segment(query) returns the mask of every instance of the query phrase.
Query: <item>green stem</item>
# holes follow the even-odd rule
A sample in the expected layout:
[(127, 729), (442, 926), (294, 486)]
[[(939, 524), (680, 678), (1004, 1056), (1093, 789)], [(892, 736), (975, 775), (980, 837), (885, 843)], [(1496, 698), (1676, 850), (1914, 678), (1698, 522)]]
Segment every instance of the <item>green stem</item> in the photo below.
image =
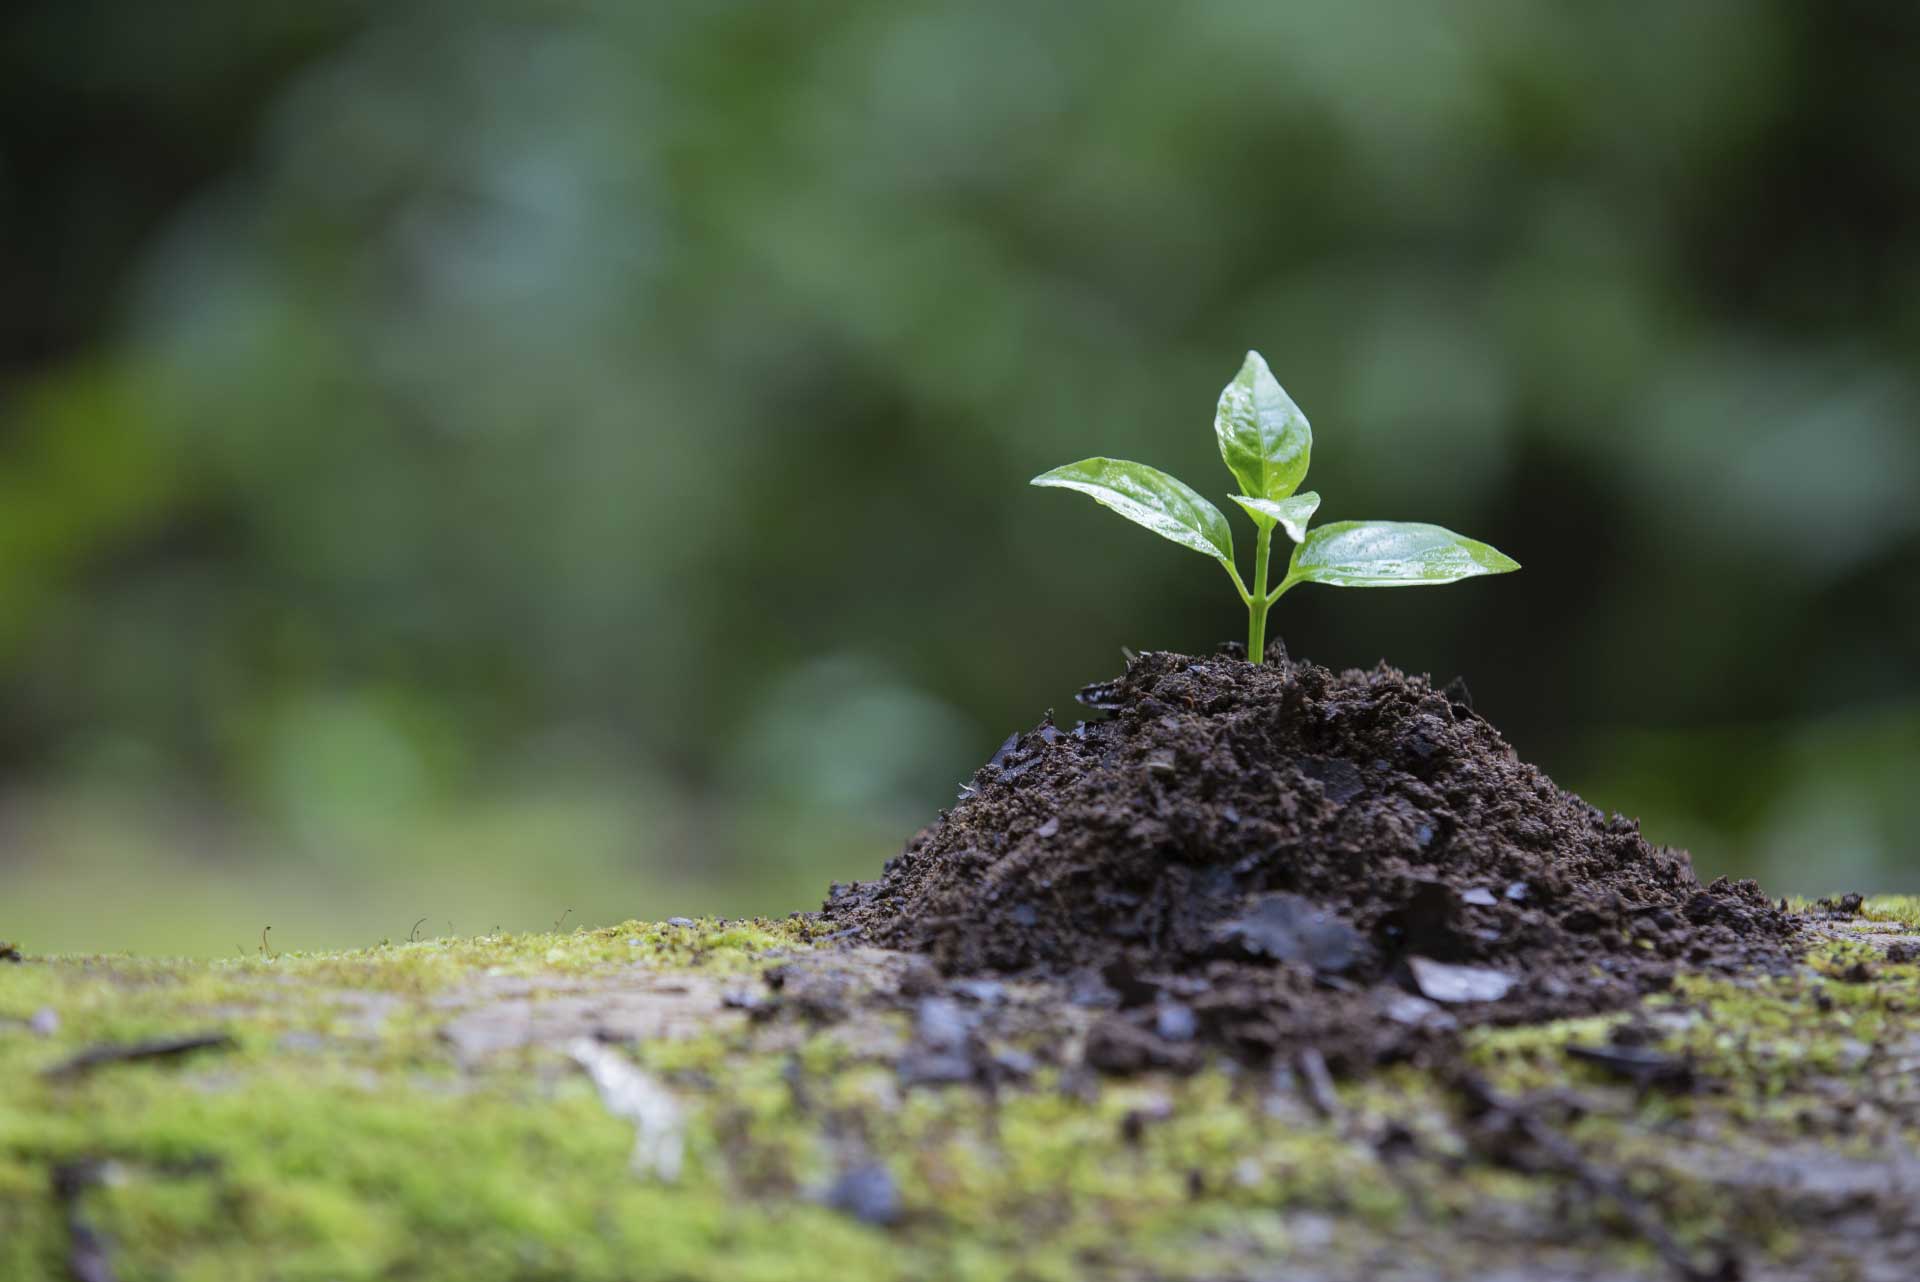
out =
[(1224, 558), (1219, 558), (1220, 562), (1230, 577), (1241, 600), (1251, 608), (1253, 601), (1252, 597), (1231, 560)]
[(1250, 663), (1258, 664), (1264, 660), (1264, 637), (1267, 614), (1274, 598), (1268, 591), (1270, 549), (1272, 534), (1272, 524), (1263, 524), (1257, 533), (1256, 554), (1253, 575), (1253, 592), (1248, 604), (1250, 617), (1247, 658)]

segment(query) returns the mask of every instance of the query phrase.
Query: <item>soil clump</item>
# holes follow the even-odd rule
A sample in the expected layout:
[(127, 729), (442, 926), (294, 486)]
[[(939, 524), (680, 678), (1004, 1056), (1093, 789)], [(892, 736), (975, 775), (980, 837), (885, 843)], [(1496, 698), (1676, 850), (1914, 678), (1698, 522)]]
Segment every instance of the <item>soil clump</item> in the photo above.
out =
[(959, 803), (911, 840), (877, 880), (834, 887), (823, 912), (865, 944), (924, 953), (946, 976), (1012, 975), (1058, 980), (1077, 1002), (1109, 1008), (1086, 1039), (1086, 1060), (1111, 1071), (1187, 1065), (1206, 1042), (1258, 1058), (1312, 1047), (1337, 1068), (1408, 1056), (1474, 1022), (1529, 1022), (1620, 1006), (1667, 985), (1678, 970), (1781, 970), (1796, 960), (1797, 921), (1747, 881), (1700, 883), (1685, 853), (1650, 845), (1631, 819), (1603, 814), (1525, 762), (1472, 706), (1459, 682), (1444, 689), (1386, 666), (1340, 673), (1288, 658), (1276, 644), (1266, 665), (1249, 665), (1231, 646), (1212, 657), (1143, 653), (1118, 680), (1087, 687), (1079, 701), (1111, 715), (1064, 729), (1051, 720), (1008, 739), (963, 789)]

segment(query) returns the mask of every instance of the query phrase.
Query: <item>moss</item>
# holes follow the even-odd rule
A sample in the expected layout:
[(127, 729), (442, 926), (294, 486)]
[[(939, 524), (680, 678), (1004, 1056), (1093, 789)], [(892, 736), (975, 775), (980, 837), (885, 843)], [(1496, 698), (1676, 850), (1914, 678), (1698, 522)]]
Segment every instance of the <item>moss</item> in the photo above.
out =
[[(1920, 965), (1885, 963), (1878, 934), (1845, 926), (1813, 941), (1802, 969), (1769, 977), (1684, 976), (1639, 1011), (1533, 1028), (1485, 1031), (1471, 1038), (1471, 1058), (1500, 1088), (1516, 1095), (1552, 1090), (1579, 1092), (1589, 1109), (1569, 1134), (1583, 1152), (1613, 1167), (1636, 1172), (1648, 1197), (1656, 1197), (1684, 1241), (1739, 1241), (1764, 1255), (1784, 1258), (1809, 1248), (1808, 1228), (1781, 1211), (1800, 1179), (1817, 1182), (1836, 1171), (1874, 1185), (1871, 1172), (1920, 1140), (1904, 1110), (1877, 1108), (1920, 1045)], [(1690, 1066), (1702, 1086), (1683, 1092), (1638, 1091), (1620, 1079), (1565, 1055), (1568, 1045), (1606, 1045), (1616, 1028), (1630, 1022), (1649, 1048)], [(1913, 924), (1914, 900), (1876, 900), (1861, 914), (1867, 921)], [(1765, 1173), (1786, 1164), (1776, 1185)]]
[(1861, 915), (1870, 920), (1896, 922), (1911, 928), (1920, 929), (1920, 895), (1888, 895), (1868, 897), (1862, 905)]
[[(803, 921), (707, 922), (385, 945), (355, 953), (186, 962), (121, 958), (31, 959), (0, 974), (0, 1277), (65, 1277), (68, 1221), (49, 1189), (57, 1166), (111, 1158), (116, 1178), (81, 1195), (76, 1211), (109, 1237), (122, 1279), (730, 1279), (849, 1278), (1073, 1279), (1101, 1273), (1172, 1278), (1230, 1275), (1285, 1258), (1361, 1275), (1380, 1253), (1467, 1273), (1528, 1224), (1628, 1270), (1650, 1265), (1647, 1244), (1608, 1199), (1582, 1195), (1569, 1172), (1514, 1170), (1483, 1150), (1445, 1079), (1412, 1065), (1339, 1084), (1336, 1115), (1324, 1120), (1269, 1075), (1221, 1062), (1191, 1076), (1102, 1082), (1050, 1067), (1000, 1089), (903, 1087), (890, 1062), (907, 1020), (883, 1005), (841, 1025), (727, 1015), (630, 1049), (688, 1107), (686, 1171), (673, 1185), (637, 1176), (628, 1166), (634, 1138), (557, 1046), (537, 1044), (464, 1059), (441, 1035), (453, 1011), (535, 995), (627, 992), (636, 973), (720, 989), (817, 947), (819, 928)], [(1894, 1112), (1841, 1108), (1885, 1085), (1889, 1048), (1920, 1037), (1920, 967), (1869, 960), (1870, 983), (1832, 978), (1879, 954), (1868, 932), (1821, 940), (1803, 971), (1767, 979), (1686, 977), (1639, 1012), (1471, 1034), (1468, 1063), (1513, 1099), (1577, 1095), (1583, 1107), (1554, 1121), (1577, 1152), (1658, 1203), (1685, 1244), (1737, 1239), (1780, 1260), (1799, 1260), (1818, 1243), (1766, 1188), (1725, 1177), (1728, 1162), (1767, 1162), (1785, 1144), (1815, 1144), (1835, 1161), (1866, 1161), (1916, 1139)], [(1629, 1017), (1654, 1030), (1656, 1048), (1691, 1061), (1712, 1090), (1645, 1092), (1565, 1054), (1569, 1044), (1601, 1044)], [(88, 1046), (205, 1029), (230, 1031), (232, 1048), (54, 1079), (43, 1071)], [(882, 1162), (898, 1187), (900, 1222), (877, 1228), (830, 1208), (824, 1195), (844, 1170)], [(23, 1022), (43, 1007), (59, 1014), (57, 1033), (34, 1035)], [(1905, 902), (1874, 901), (1871, 920), (1909, 922)]]

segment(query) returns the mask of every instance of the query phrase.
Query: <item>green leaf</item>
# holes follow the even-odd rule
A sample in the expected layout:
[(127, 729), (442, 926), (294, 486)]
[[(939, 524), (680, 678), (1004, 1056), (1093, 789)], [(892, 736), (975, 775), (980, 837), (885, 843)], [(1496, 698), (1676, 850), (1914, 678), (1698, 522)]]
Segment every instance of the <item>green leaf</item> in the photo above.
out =
[(1128, 461), (1094, 457), (1059, 467), (1032, 479), (1034, 486), (1065, 488), (1085, 493), (1102, 505), (1172, 541), (1225, 562), (1231, 572), (1233, 556), (1231, 530), (1223, 513), (1197, 492), (1175, 478), (1152, 467)]
[(1520, 565), (1492, 547), (1432, 524), (1399, 522), (1349, 521), (1330, 524), (1311, 531), (1294, 553), (1286, 583), (1310, 582), (1349, 587), (1381, 587), (1447, 583), (1474, 576), (1511, 572)]
[(1308, 523), (1322, 501), (1316, 492), (1308, 492), (1279, 500), (1252, 498), (1242, 495), (1230, 496), (1264, 529), (1278, 523), (1296, 544), (1306, 539)]
[(1220, 394), (1214, 426), (1221, 456), (1247, 496), (1272, 500), (1284, 499), (1294, 492), (1307, 474), (1312, 440), (1309, 422), (1274, 378), (1261, 354), (1250, 350), (1238, 375)]

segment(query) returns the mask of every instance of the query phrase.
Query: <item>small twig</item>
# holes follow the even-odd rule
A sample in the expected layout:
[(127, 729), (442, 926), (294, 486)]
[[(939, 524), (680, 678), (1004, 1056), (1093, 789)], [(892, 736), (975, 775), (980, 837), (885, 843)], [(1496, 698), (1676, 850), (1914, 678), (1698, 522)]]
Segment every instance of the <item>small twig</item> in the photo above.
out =
[(608, 1111), (635, 1124), (635, 1140), (629, 1164), (634, 1174), (673, 1184), (680, 1176), (684, 1155), (685, 1121), (682, 1109), (671, 1092), (627, 1058), (591, 1038), (576, 1038), (566, 1046), (569, 1054), (592, 1079)]
[(1306, 1085), (1306, 1099), (1323, 1118), (1338, 1125), (1344, 1122), (1344, 1110), (1339, 1100), (1332, 1076), (1323, 1054), (1316, 1047), (1308, 1046), (1297, 1053), (1296, 1062)]
[(1593, 1046), (1570, 1044), (1565, 1049), (1567, 1056), (1631, 1081), (1644, 1093), (1656, 1087), (1683, 1092), (1693, 1090), (1699, 1083), (1691, 1060), (1666, 1055), (1643, 1047), (1627, 1046)]
[(80, 1076), (96, 1068), (116, 1063), (172, 1058), (207, 1049), (231, 1049), (235, 1044), (231, 1036), (222, 1031), (181, 1037), (120, 1044), (105, 1044), (92, 1047), (45, 1071), (42, 1075), (50, 1079), (66, 1079)]
[(66, 1216), (69, 1239), (67, 1263), (69, 1275), (77, 1282), (116, 1282), (117, 1274), (113, 1268), (106, 1239), (85, 1216), (80, 1205), (82, 1194), (91, 1186), (109, 1181), (114, 1175), (113, 1164), (100, 1158), (58, 1164), (51, 1171), (52, 1192)]

